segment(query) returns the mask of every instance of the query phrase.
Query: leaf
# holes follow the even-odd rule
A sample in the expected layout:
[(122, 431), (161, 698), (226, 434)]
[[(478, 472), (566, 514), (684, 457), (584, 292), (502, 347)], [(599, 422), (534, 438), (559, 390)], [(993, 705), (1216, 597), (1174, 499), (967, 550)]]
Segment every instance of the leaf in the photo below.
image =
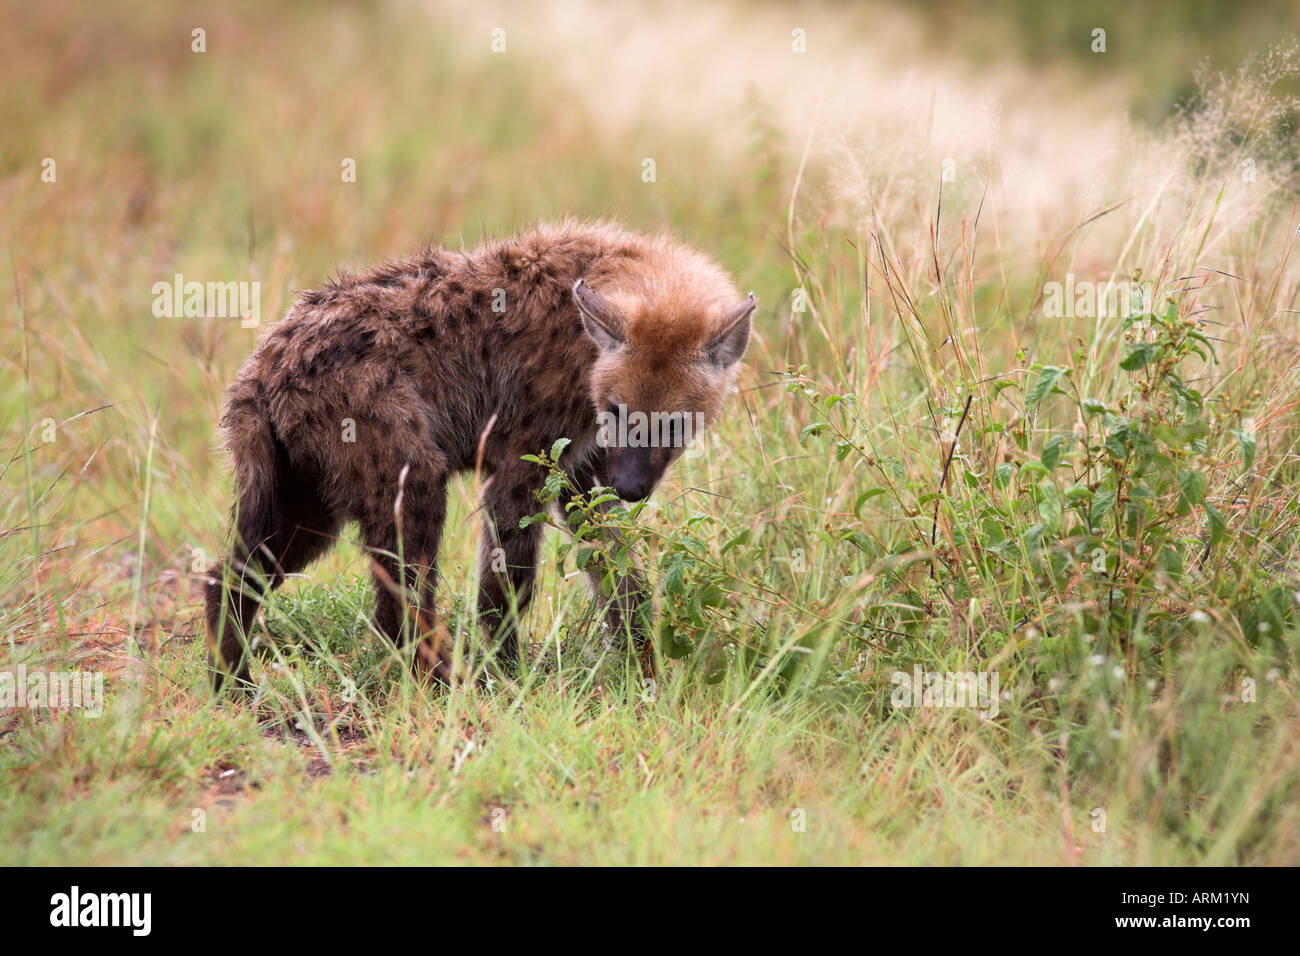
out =
[(1007, 539), (1002, 523), (992, 516), (984, 518), (981, 524), (981, 539), (984, 546), (989, 548)]
[(685, 657), (693, 651), (694, 646), (689, 637), (670, 627), (665, 623), (660, 639), (660, 647), (665, 656), (670, 659), (680, 659)]
[[(1212, 341), (1203, 334), (1193, 329), (1188, 332), (1189, 338), (1193, 339), (1205, 345), (1210, 354), (1217, 361), (1217, 351)], [(1198, 349), (1196, 349), (1198, 355), (1202, 355), (1202, 358), (1206, 358), (1205, 354)]]
[(1084, 500), (1091, 498), (1093, 494), (1092, 490), (1085, 484), (1076, 482), (1067, 487), (1064, 492), (1065, 498), (1072, 502)]
[(1232, 434), (1237, 437), (1243, 456), (1243, 470), (1248, 471), (1252, 466), (1255, 460), (1257, 449), (1257, 438), (1253, 431), (1248, 431), (1244, 429), (1232, 429)]
[(842, 533), (842, 540), (853, 544), (865, 553), (870, 553), (870, 541), (866, 535), (862, 532), (857, 530), (853, 530)]
[(1050, 393), (1058, 380), (1069, 370), (1063, 367), (1053, 366), (1045, 366), (1040, 372), (1033, 388), (1027, 398), (1027, 405), (1037, 405)]
[(1119, 419), (1109, 430), (1108, 436), (1105, 442), (1105, 447), (1114, 459), (1124, 460), (1128, 455), (1131, 437), (1130, 427), (1126, 419)]
[(558, 459), (567, 446), (571, 444), (571, 440), (563, 437), (558, 439), (551, 445), (550, 456), (551, 461), (558, 461)]
[(727, 541), (720, 549), (720, 554), (724, 554), (733, 549), (748, 542), (750, 535), (750, 529), (745, 529)]
[(685, 574), (684, 557), (680, 555), (673, 555), (663, 579), (663, 585), (665, 593), (670, 596), (679, 595), (685, 591)]
[(1059, 462), (1064, 442), (1063, 435), (1054, 435), (1044, 445), (1041, 457), (1042, 465), (1049, 471), (1054, 470)]
[(1093, 498), (1090, 507), (1089, 515), (1090, 521), (1094, 524), (1099, 521), (1110, 511), (1116, 501), (1116, 492), (1109, 490), (1098, 490)]
[(1004, 462), (996, 467), (994, 480), (997, 487), (1003, 488), (1010, 484), (1015, 470), (1014, 465), (1008, 462)]
[(1024, 543), (1027, 550), (1031, 552), (1037, 551), (1041, 547), (1046, 527), (1042, 524), (1035, 524), (1029, 528), (1022, 534), (1021, 538)]
[[(1291, 592), (1287, 587), (1275, 586), (1269, 588), (1262, 596), (1259, 607), (1260, 623), (1268, 625), (1267, 632), (1273, 639), (1280, 642), (1284, 640), (1286, 627), (1293, 614), (1294, 600)], [(1261, 633), (1266, 629), (1261, 628)]]
[(1178, 483), (1180, 491), (1180, 502), (1178, 514), (1188, 514), (1192, 508), (1202, 503), (1208, 486), (1208, 478), (1202, 473), (1189, 469), (1179, 471), (1178, 478)]
[(878, 487), (869, 489), (859, 494), (855, 500), (853, 507), (853, 515), (860, 518), (860, 509), (865, 502), (870, 499), (887, 493), (887, 489)]
[(1182, 557), (1178, 550), (1168, 545), (1160, 546), (1159, 552), (1156, 557), (1156, 564), (1157, 570), (1177, 579), (1182, 576), (1184, 568)]
[(1099, 400), (1091, 398), (1085, 398), (1081, 401), (1084, 412), (1091, 415), (1105, 413), (1108, 409), (1105, 403)]
[(1226, 533), (1226, 521), (1224, 515), (1216, 508), (1207, 502), (1201, 502), (1207, 517), (1210, 531), (1210, 544), (1214, 545), (1223, 539)]
[(1119, 364), (1120, 368), (1130, 372), (1141, 369), (1155, 359), (1158, 353), (1158, 349), (1156, 345), (1149, 343), (1138, 343)]
[(1038, 504), (1038, 510), (1046, 531), (1055, 531), (1060, 525), (1062, 514), (1062, 501), (1060, 492), (1055, 483), (1048, 479), (1042, 479), (1037, 486), (1040, 496)]
[(807, 439), (811, 436), (817, 436), (823, 433), (827, 427), (827, 423), (823, 422), (817, 422), (806, 426), (800, 431), (799, 440), (801, 446), (807, 447)]
[(1258, 646), (1263, 638), (1281, 644), (1285, 639), (1285, 630), (1292, 615), (1293, 602), (1289, 588), (1275, 586), (1264, 592), (1256, 606), (1246, 605), (1239, 613), (1239, 620), (1246, 638), (1254, 646)]
[(1189, 421), (1194, 421), (1199, 418), (1203, 407), (1203, 396), (1196, 390), (1188, 386), (1177, 376), (1171, 373), (1166, 376), (1166, 381), (1176, 396), (1179, 409)]

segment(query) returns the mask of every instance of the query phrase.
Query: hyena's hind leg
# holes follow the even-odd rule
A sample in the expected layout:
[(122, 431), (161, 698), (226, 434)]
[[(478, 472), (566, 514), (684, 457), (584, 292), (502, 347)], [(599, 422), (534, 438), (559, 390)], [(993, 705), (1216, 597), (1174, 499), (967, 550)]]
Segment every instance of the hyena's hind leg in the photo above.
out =
[(242, 489), (237, 499), (230, 555), (209, 570), (205, 587), (205, 612), (210, 645), (213, 685), (218, 691), (229, 682), (246, 687), (250, 682), (249, 637), (258, 608), (267, 595), (284, 581), (286, 575), (300, 571), (334, 545), (341, 522), (322, 500), (314, 479), (291, 466), (283, 446), (276, 442), (276, 458), (261, 486)]
[[(592, 592), (603, 609), (607, 623), (613, 633), (616, 646), (632, 646), (644, 673), (652, 677), (656, 670), (653, 643), (650, 639), (652, 617), (650, 591), (644, 575), (634, 565), (621, 573), (611, 566), (613, 554), (625, 545), (622, 538), (610, 533), (597, 532), (597, 553), (586, 565), (585, 574)], [(580, 493), (590, 500), (592, 487), (609, 485), (600, 458), (568, 471), (571, 488), (563, 490), (554, 505), (571, 532), (578, 533), (584, 524), (594, 517), (592, 506), (574, 502)], [(610, 509), (612, 502), (594, 507), (595, 512)]]
[(541, 524), (533, 524), (520, 528), (520, 520), (540, 510), (535, 495), (540, 480), (534, 466), (521, 464), (494, 472), (484, 492), (478, 606), (480, 629), (491, 638), (494, 658), (504, 672), (515, 673), (519, 659), (519, 617), (531, 601), (540, 544)]
[(437, 556), (446, 516), (447, 481), (445, 472), (434, 465), (409, 468), (384, 494), (375, 497), (374, 510), (361, 520), (362, 537), (372, 562), (376, 594), (375, 627), (400, 648), (416, 638), (420, 641), (413, 664), (419, 673), (430, 673), (441, 680), (450, 680), (451, 646), (444, 646), (445, 632), (436, 622)]

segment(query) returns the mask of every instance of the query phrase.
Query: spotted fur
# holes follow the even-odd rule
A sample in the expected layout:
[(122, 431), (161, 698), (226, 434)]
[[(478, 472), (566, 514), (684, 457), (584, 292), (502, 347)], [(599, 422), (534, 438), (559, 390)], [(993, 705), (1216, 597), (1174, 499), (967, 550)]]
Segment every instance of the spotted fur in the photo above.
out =
[[(701, 413), (706, 424), (716, 419), (748, 338), (753, 298), (742, 301), (728, 275), (711, 260), (665, 236), (639, 236), (609, 224), (564, 221), (460, 253), (437, 248), (338, 278), (317, 291), (304, 292), (243, 365), (230, 388), (221, 424), (234, 465), (236, 490), (231, 555), (211, 570), (205, 596), (216, 680), (248, 680), (247, 634), (264, 593), (330, 549), (344, 521), (357, 520), (375, 566), (378, 629), (396, 641), (435, 634), (433, 594), (449, 477), (480, 465), (485, 482), (479, 614), (506, 666), (518, 657), (512, 618), (527, 604), (535, 572), (540, 529), (519, 527), (520, 518), (533, 513), (544, 472), (520, 456), (548, 449), (558, 437), (572, 440), (562, 459), (579, 488), (609, 484), (635, 498), (646, 495), (681, 449), (623, 450), (598, 447), (597, 412), (608, 407)], [(612, 624), (643, 636), (644, 588), (632, 580), (607, 597)], [(506, 573), (491, 571), (494, 548), (504, 552)], [(445, 656), (434, 648), (432, 668), (445, 676)]]

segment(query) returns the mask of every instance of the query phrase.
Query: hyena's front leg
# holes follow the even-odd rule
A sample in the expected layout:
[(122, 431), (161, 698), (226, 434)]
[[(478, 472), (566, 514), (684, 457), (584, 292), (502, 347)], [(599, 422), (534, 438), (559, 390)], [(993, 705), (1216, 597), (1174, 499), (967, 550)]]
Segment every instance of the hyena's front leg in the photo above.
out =
[(485, 488), (483, 506), (484, 525), (481, 545), (478, 608), (480, 624), (484, 633), (491, 636), (496, 660), (504, 671), (514, 672), (519, 659), (518, 636), (518, 618), (531, 600), (542, 526), (535, 523), (521, 529), (520, 520), (538, 511), (534, 494), (539, 484), (536, 467), (520, 463), (518, 467), (496, 471)]
[[(655, 674), (655, 658), (651, 640), (652, 603), (648, 584), (643, 573), (632, 564), (632, 556), (628, 555), (623, 563), (628, 570), (616, 570), (613, 565), (614, 556), (627, 545), (615, 532), (601, 531), (593, 544), (599, 552), (586, 566), (585, 573), (593, 593), (601, 604), (617, 645), (624, 646), (629, 642), (635, 650), (643, 672), (650, 676)], [(608, 479), (603, 476), (603, 463), (598, 459), (568, 472), (572, 488), (562, 493), (556, 503), (570, 531), (576, 534), (584, 524), (597, 517), (590, 506), (570, 506), (579, 492), (590, 500), (592, 488), (597, 485), (608, 486)], [(595, 506), (596, 512), (608, 510), (612, 503)]]

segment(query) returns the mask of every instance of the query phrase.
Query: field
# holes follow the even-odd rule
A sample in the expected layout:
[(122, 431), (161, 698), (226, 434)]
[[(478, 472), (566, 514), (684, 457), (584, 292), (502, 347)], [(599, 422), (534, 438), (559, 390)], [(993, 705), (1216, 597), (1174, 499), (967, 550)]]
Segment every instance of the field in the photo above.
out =
[[(999, 2), (978, 22), (940, 4), (666, 5), (416, 3), (171, 5), (4, 2), (0, 52), (0, 290), (0, 672), (98, 674), (103, 707), (8, 706), (0, 676), (0, 864), (1294, 864), (1300, 860), (1300, 502), (1299, 22), (1287, 3), (1158, 15), (1105, 0), (1082, 21)], [(571, 540), (549, 534), (521, 679), (430, 689), (370, 626), (369, 562), (354, 537), (268, 601), (253, 698), (215, 701), (209, 690), (200, 593), (203, 572), (222, 549), (232, 486), (215, 425), (233, 371), (301, 289), (431, 243), (457, 248), (565, 214), (669, 231), (717, 257), (761, 302), (744, 372), (724, 418), (646, 504), (613, 515), (656, 584), (661, 675), (652, 685), (602, 637)], [(475, 480), (457, 483), (442, 557), (441, 614), (474, 664)], [(157, 304), (173, 281), (257, 283), (257, 315), (189, 315)]]

